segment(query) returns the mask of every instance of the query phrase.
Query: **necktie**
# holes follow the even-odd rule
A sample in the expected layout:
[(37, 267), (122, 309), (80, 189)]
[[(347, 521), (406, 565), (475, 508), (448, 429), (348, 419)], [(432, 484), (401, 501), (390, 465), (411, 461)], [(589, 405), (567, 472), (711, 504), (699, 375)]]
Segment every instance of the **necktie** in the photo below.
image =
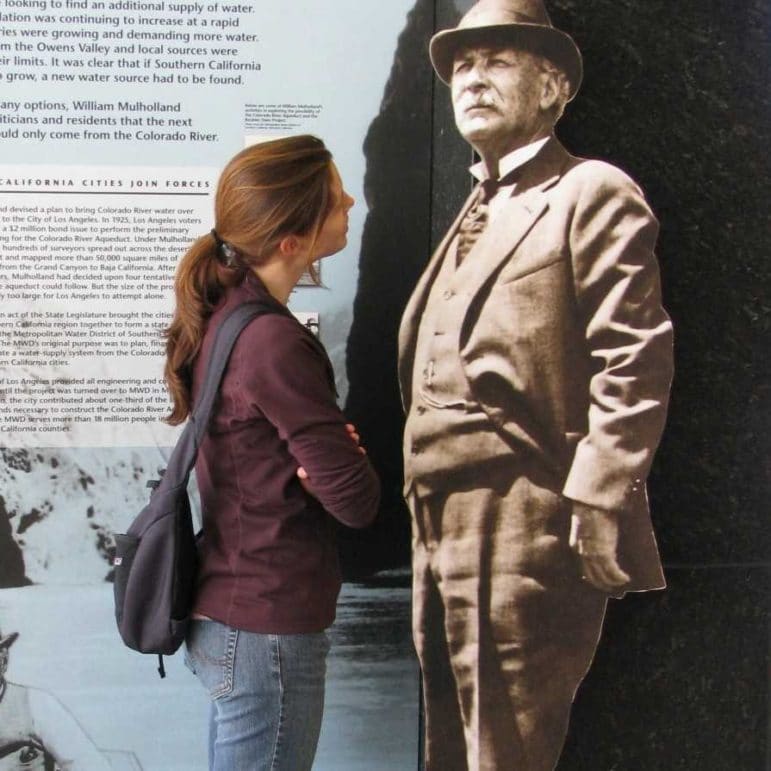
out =
[(500, 182), (496, 180), (488, 179), (481, 182), (479, 194), (476, 201), (469, 209), (459, 225), (456, 255), (456, 267), (460, 265), (486, 227), (488, 219), (488, 206), (490, 199), (494, 196)]

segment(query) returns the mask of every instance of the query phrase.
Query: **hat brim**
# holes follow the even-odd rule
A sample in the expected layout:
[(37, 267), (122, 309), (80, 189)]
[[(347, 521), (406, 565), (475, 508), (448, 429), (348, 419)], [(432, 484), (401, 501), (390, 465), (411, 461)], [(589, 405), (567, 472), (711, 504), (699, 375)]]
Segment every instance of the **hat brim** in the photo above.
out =
[(526, 23), (507, 23), (505, 24), (444, 30), (434, 35), (430, 41), (429, 52), (432, 64), (437, 74), (442, 81), (449, 85), (451, 79), (454, 57), (459, 48), (482, 44), (509, 45), (538, 53), (553, 62), (565, 72), (570, 84), (569, 100), (573, 98), (579, 89), (583, 75), (582, 57), (576, 44), (568, 34), (549, 26)]
[(0, 637), (0, 649), (9, 647), (15, 642), (19, 635), (19, 632), (14, 632), (5, 637)]

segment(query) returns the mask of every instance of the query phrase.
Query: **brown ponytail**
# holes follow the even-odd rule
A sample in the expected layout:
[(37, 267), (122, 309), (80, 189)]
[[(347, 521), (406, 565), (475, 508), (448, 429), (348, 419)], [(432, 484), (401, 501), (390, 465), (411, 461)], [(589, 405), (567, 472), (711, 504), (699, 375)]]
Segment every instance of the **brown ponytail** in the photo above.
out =
[(200, 348), (208, 320), (228, 289), (240, 283), (249, 269), (260, 264), (273, 254), (281, 240), (288, 235), (316, 235), (333, 203), (331, 199), (331, 155), (320, 139), (304, 135), (255, 144), (241, 151), (227, 165), (220, 176), (215, 201), (215, 231), (200, 237), (192, 244), (179, 263), (175, 279), (176, 306), (172, 322), (166, 330), (166, 359), (164, 378), (174, 406), (166, 421), (172, 425), (181, 424), (191, 412), (192, 369)]

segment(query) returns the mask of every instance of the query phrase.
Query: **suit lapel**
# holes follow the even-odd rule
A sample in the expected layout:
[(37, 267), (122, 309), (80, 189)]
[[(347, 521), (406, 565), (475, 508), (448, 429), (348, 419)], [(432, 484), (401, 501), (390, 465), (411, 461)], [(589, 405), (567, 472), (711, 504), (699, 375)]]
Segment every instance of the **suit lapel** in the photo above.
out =
[(458, 272), (458, 281), (462, 279), (464, 287), (471, 301), (487, 281), (516, 249), (535, 223), (548, 207), (547, 195), (539, 189), (531, 189), (508, 200), (496, 219), (482, 234), (467, 256)]
[(476, 185), (466, 200), (455, 220), (432, 255), (417, 284), (405, 308), (399, 329), (398, 340), (400, 381), (405, 403), (409, 397), (409, 379), (411, 373), (418, 326), (429, 292), (445, 254), (463, 218), (478, 196), (479, 185)]
[(539, 154), (528, 163), (512, 194), (492, 223), (484, 232), (466, 257), (458, 273), (458, 280), (463, 282), (468, 294), (468, 310), (463, 326), (464, 331), (471, 320), (469, 312), (473, 308), (479, 308), (479, 303), (475, 301), (484, 288), (506, 262), (516, 259), (515, 253), (538, 220), (548, 210), (550, 190), (559, 180), (570, 158), (568, 154), (555, 138), (544, 146)]
[(477, 197), (479, 185), (476, 185), (466, 200), (455, 220), (432, 255), (418, 282), (415, 287), (403, 315), (402, 329), (400, 333), (400, 343), (404, 342), (401, 332), (409, 333), (410, 322), (421, 312), (427, 298), (427, 294), (432, 284), (443, 257), (458, 229), (459, 225)]

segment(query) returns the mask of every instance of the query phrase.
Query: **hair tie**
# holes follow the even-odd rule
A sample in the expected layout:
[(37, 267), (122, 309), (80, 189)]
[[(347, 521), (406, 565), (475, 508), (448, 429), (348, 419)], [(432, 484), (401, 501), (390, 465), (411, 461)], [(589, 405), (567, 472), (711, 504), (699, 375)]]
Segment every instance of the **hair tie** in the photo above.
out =
[[(237, 267), (239, 263), (237, 250), (230, 244), (222, 240), (214, 227), (210, 232), (215, 242), (217, 255), (221, 262), (224, 262), (225, 266), (229, 268)], [(220, 259), (224, 257), (224, 260)]]

